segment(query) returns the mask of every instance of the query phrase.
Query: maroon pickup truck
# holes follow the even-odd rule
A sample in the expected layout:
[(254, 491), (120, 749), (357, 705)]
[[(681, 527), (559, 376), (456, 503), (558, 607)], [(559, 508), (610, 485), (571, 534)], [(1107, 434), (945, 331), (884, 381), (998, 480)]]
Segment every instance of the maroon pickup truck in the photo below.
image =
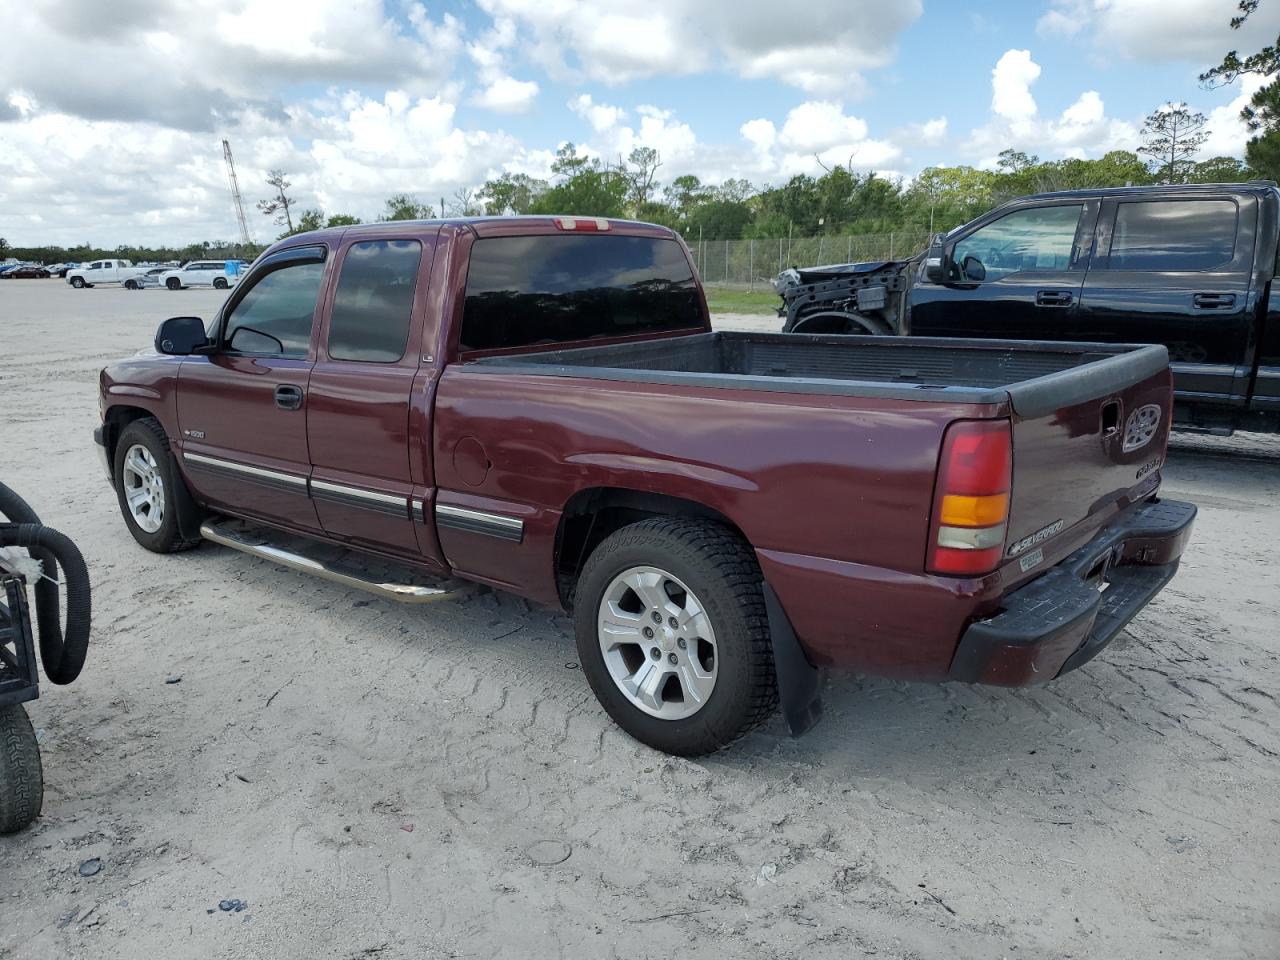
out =
[(1196, 513), (1193, 505), (1156, 498), (1171, 412), (1171, 380), (1165, 347), (715, 332), (686, 246), (659, 226), (581, 218), (498, 218), (373, 224), (288, 237), (259, 258), (210, 323), (186, 316), (164, 322), (150, 351), (102, 371), (98, 442), (130, 533), (150, 551), (178, 551), (208, 539), (408, 601), (440, 597), (445, 578), (482, 583), (573, 612), (581, 667), (607, 712), (634, 737), (661, 750), (694, 755), (727, 745), (781, 706), (793, 732), (803, 732), (820, 716), (820, 675), (829, 667), (904, 678), (1023, 685), (1046, 682), (1094, 657), (1174, 574)]

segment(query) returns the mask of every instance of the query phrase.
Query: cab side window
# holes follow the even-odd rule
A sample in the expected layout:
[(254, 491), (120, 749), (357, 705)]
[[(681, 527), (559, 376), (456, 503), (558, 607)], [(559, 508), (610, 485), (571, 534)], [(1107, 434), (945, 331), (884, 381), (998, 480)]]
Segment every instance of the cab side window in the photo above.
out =
[(381, 240), (354, 243), (347, 251), (339, 277), (332, 308), (328, 341), (328, 355), (335, 360), (393, 363), (401, 359), (405, 352), (422, 246), (417, 240)]
[(1067, 271), (1070, 267), (1077, 226), (1084, 209), (1081, 203), (1024, 209), (1012, 212), (983, 227), (956, 243), (953, 254), (957, 280), (996, 280), (1020, 271)]
[(1195, 199), (1124, 202), (1118, 203), (1108, 262), (1110, 270), (1179, 271), (1198, 271), (1222, 266), (1234, 258), (1237, 227), (1237, 205), (1229, 199)]
[(285, 266), (261, 277), (236, 305), (227, 319), (224, 330), (224, 343), (231, 352), (304, 359), (308, 353), (317, 299), (324, 270), (324, 262), (304, 262)]

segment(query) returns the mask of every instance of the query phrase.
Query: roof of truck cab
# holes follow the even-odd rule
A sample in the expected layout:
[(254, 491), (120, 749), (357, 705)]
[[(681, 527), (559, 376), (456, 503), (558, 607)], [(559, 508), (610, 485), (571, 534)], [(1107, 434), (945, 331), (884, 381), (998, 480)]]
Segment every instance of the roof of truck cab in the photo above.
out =
[(1040, 193), (1017, 198), (1009, 203), (1065, 198), (1108, 197), (1131, 197), (1210, 194), (1235, 193), (1261, 194), (1280, 190), (1274, 181), (1255, 180), (1246, 182), (1167, 185), (1155, 185), (1091, 188)]
[(514, 216), (460, 217), (437, 219), (383, 221), (329, 228), (293, 235), (272, 246), (276, 248), (290, 247), (318, 241), (336, 241), (348, 233), (358, 232), (362, 235), (375, 236), (383, 234), (407, 234), (434, 235), (443, 227), (468, 228), (480, 237), (520, 235), (572, 232), (556, 225), (563, 220), (590, 221), (609, 224), (607, 230), (582, 232), (592, 233), (672, 238), (677, 235), (669, 228), (654, 224), (620, 219), (559, 215), (555, 216)]

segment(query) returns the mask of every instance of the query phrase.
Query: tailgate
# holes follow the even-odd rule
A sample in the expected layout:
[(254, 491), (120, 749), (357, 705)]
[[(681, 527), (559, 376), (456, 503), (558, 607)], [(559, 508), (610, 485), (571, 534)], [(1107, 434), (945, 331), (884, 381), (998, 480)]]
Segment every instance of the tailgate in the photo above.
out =
[(1131, 504), (1150, 495), (1158, 484), (1172, 417), (1172, 379), (1165, 347), (1149, 346), (1093, 361), (1060, 373), (1014, 385), (1009, 391), (1013, 409), (1013, 477), (1006, 553), (1008, 583), (1035, 575), (1076, 549)]

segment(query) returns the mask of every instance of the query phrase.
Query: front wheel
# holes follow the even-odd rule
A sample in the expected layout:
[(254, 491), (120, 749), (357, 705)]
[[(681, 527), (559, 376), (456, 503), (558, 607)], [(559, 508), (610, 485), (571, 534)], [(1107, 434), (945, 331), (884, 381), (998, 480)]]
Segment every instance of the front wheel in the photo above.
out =
[(80, 277), (73, 277), (70, 282), (71, 286), (76, 289), (83, 289), (86, 285), (85, 280)]
[(576, 640), (581, 664), (595, 694), (614, 721), (637, 740), (664, 752), (692, 756), (723, 749), (771, 716), (777, 703), (773, 658), (759, 570), (753, 551), (737, 534), (717, 522), (677, 518), (653, 518), (625, 527), (606, 538), (589, 557), (579, 579), (575, 603)]
[(28, 826), (38, 817), (42, 807), (43, 793), (42, 767), (36, 737), (28, 716), (21, 704), (0, 708), (0, 835), (11, 834)]
[(153, 417), (132, 421), (122, 432), (115, 449), (114, 476), (119, 505), (129, 531), (138, 543), (152, 552), (169, 553), (192, 548), (200, 543), (200, 539), (188, 540), (182, 536), (182, 528), (192, 529), (195, 525), (189, 517), (184, 524), (179, 512), (190, 508), (192, 501), (172, 456), (163, 427)]
[(180, 290), (182, 285), (180, 280), (175, 277), (171, 277), (166, 280), (166, 287), (170, 290)]

